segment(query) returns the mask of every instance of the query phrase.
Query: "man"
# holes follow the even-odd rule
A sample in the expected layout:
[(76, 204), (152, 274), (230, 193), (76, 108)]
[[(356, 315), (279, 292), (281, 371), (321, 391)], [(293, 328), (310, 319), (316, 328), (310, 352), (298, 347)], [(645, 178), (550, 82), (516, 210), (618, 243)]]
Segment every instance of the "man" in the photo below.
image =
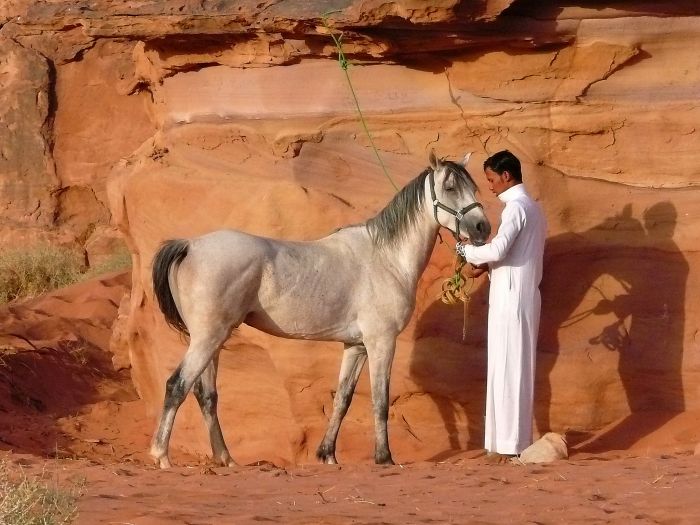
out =
[(493, 155), (483, 163), (490, 190), (505, 204), (498, 232), (490, 243), (480, 246), (458, 243), (456, 248), (458, 253), (474, 267), (473, 274), (478, 275), (488, 270), (490, 275), (488, 326), (488, 361), (485, 430), (485, 446), (489, 462), (501, 463), (520, 453), (532, 443), (532, 424), (536, 347), (541, 307), (539, 287), (542, 275), (542, 264), (546, 230), (545, 218), (539, 204), (532, 199), (523, 186), (520, 161), (511, 152), (504, 150)]

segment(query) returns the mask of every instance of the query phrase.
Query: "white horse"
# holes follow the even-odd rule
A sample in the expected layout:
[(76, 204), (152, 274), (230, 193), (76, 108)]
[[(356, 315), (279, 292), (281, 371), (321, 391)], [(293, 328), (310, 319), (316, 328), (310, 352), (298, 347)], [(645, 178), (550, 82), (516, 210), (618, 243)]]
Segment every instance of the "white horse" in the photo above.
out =
[(217, 415), (216, 375), (220, 348), (235, 328), (243, 322), (267, 333), (286, 338), (337, 341), (345, 345), (332, 417), (316, 455), (321, 461), (335, 464), (336, 439), (364, 363), (368, 359), (375, 426), (375, 461), (379, 464), (393, 464), (387, 433), (389, 381), (396, 340), (414, 310), (417, 283), (428, 262), (441, 225), (450, 229), (455, 237), (468, 236), (475, 244), (483, 243), (490, 234), (490, 225), (476, 196), (477, 186), (461, 164), (439, 160), (431, 151), (429, 168), (404, 187), (382, 211), (364, 224), (345, 227), (321, 239), (305, 243), (269, 239), (231, 230), (222, 230), (189, 240), (165, 241), (153, 260), (153, 288), (167, 323), (190, 337), (190, 343), (182, 362), (167, 381), (163, 412), (149, 452), (161, 468), (169, 468), (168, 445), (176, 412), (192, 386), (209, 431), (214, 460), (223, 465), (236, 465), (225, 444)]

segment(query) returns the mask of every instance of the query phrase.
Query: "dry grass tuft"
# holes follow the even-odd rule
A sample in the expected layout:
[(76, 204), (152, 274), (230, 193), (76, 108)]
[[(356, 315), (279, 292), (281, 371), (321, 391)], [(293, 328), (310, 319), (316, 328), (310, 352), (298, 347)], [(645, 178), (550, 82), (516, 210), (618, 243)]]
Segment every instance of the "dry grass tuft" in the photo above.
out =
[(125, 246), (124, 247), (116, 251), (107, 259), (101, 263), (89, 268), (82, 277), (84, 279), (90, 279), (102, 274), (114, 272), (131, 268), (132, 264), (131, 254)]
[(21, 298), (33, 297), (54, 289), (66, 286), (77, 282), (80, 278), (82, 267), (82, 263), (76, 254), (64, 248), (42, 246), (25, 250), (11, 250), (0, 254), (0, 302), (5, 303)]
[(47, 486), (39, 480), (28, 477), (22, 469), (11, 469), (6, 462), (0, 460), (0, 525), (62, 525), (71, 523), (77, 517), (77, 502), (78, 492), (77, 488), (67, 491)]
[(0, 304), (10, 302), (19, 299), (26, 299), (85, 280), (93, 278), (101, 274), (129, 268), (131, 264), (131, 256), (126, 248), (117, 252), (103, 263), (92, 268), (86, 268), (84, 262), (75, 252), (65, 248), (46, 246), (41, 246), (22, 250), (11, 250), (0, 253)]

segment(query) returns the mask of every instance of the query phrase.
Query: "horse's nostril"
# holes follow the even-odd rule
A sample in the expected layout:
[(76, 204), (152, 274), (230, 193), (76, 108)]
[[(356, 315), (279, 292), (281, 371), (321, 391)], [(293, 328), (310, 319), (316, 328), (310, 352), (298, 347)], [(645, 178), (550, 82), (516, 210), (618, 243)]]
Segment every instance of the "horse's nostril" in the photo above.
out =
[(483, 233), (485, 232), (486, 228), (485, 222), (481, 221), (477, 223), (476, 227), (478, 232)]

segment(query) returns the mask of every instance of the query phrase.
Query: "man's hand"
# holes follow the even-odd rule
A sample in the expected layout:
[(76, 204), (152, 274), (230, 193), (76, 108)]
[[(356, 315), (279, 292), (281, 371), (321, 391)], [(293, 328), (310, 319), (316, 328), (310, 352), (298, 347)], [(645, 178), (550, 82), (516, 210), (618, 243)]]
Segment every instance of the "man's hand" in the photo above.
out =
[(466, 275), (469, 277), (475, 278), (480, 276), (488, 271), (488, 264), (484, 263), (485, 264), (475, 265), (469, 263), (465, 267)]
[[(467, 262), (463, 270), (467, 276), (475, 278), (480, 276), (484, 273), (488, 271), (488, 264), (484, 263), (484, 264), (477, 265)], [(464, 258), (462, 250), (463, 247), (469, 245), (468, 241), (458, 241), (455, 248), (457, 253), (460, 257)]]

